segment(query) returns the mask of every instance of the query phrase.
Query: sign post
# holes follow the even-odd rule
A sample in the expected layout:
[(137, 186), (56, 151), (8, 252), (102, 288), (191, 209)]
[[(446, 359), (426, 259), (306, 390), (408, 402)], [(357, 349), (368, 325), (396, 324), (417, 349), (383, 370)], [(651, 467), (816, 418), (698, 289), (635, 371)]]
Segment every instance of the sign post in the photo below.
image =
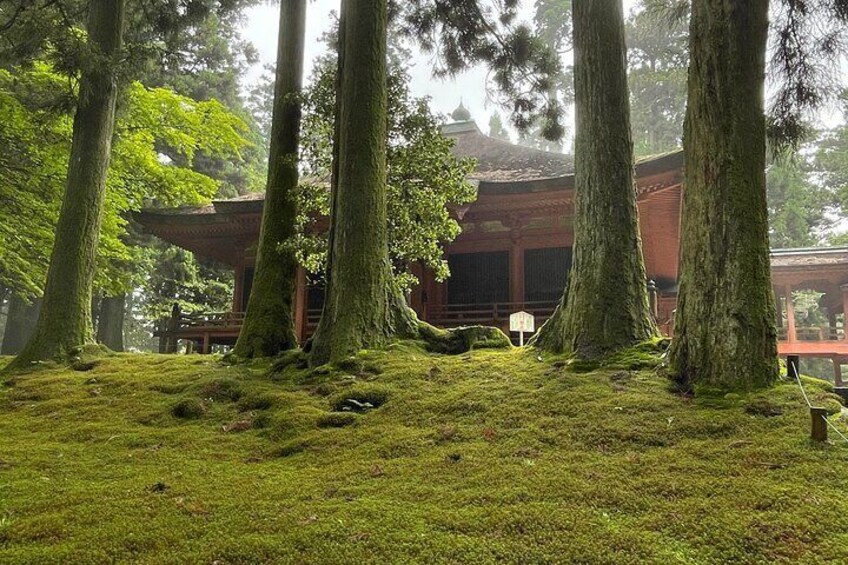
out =
[(520, 311), (510, 315), (510, 332), (519, 332), (520, 346), (524, 346), (524, 333), (526, 332), (532, 334), (535, 330), (535, 320), (533, 315), (524, 311)]

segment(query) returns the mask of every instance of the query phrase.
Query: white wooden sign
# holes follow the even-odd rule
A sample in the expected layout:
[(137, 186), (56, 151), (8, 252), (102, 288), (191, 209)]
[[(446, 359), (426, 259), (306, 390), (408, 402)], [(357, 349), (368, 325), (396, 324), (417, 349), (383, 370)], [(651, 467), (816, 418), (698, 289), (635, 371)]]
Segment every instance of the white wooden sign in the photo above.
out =
[(535, 330), (535, 320), (533, 315), (527, 312), (522, 311), (510, 314), (510, 332), (518, 332), (520, 337), (520, 345), (524, 346), (524, 332), (532, 334)]

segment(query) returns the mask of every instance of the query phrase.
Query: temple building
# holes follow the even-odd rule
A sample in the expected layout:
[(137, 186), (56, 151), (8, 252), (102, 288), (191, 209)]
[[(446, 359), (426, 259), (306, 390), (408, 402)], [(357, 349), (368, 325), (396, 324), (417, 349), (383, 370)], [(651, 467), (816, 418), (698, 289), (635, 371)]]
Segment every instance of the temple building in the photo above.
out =
[[(467, 119), (443, 126), (443, 134), (456, 142), (453, 151), (458, 157), (473, 157), (478, 163), (470, 178), (478, 187), (478, 200), (453, 211), (463, 228), (460, 237), (444, 247), (452, 277), (439, 284), (427, 269), (414, 269), (421, 282), (409, 295), (410, 306), (427, 322), (444, 327), (472, 324), (489, 324), (508, 329), (508, 315), (523, 310), (536, 315), (537, 328), (552, 313), (563, 292), (570, 268), (573, 230), (574, 177), (572, 156), (517, 145), (484, 135), (473, 120)], [(256, 247), (259, 236), (263, 195), (256, 193), (199, 207), (144, 210), (136, 218), (149, 232), (198, 255), (230, 265), (236, 273), (232, 312), (175, 316), (157, 330), (164, 351), (174, 347), (177, 339), (191, 341), (204, 352), (213, 345), (232, 345), (238, 336), (253, 277)], [(773, 250), (772, 269), (779, 314), (780, 353), (834, 359), (835, 380), (841, 384), (840, 365), (848, 355), (844, 318), (848, 308), (848, 248)], [(645, 263), (654, 314), (661, 329), (671, 335), (677, 288), (683, 165), (683, 154), (679, 151), (636, 161), (636, 190)], [(296, 298), (296, 330), (301, 339), (308, 337), (317, 325), (323, 300), (322, 288), (307, 284), (307, 275), (301, 268)], [(809, 289), (823, 293), (820, 302), (827, 313), (828, 322), (820, 327), (799, 327), (792, 303), (792, 291)]]

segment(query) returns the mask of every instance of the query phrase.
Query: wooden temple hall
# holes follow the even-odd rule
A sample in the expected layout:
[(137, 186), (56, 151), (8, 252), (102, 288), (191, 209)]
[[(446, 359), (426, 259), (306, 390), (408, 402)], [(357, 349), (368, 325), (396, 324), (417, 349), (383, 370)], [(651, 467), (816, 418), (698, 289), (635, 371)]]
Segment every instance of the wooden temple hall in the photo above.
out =
[[(442, 327), (486, 323), (508, 329), (508, 315), (523, 310), (536, 315), (537, 328), (553, 311), (566, 284), (571, 261), (574, 184), (572, 157), (521, 146), (484, 135), (472, 119), (445, 125), (442, 133), (455, 141), (454, 154), (478, 160), (471, 178), (478, 186), (477, 201), (454, 211), (462, 226), (462, 234), (445, 249), (452, 275), (447, 282), (438, 283), (426, 269), (416, 269), (422, 283), (409, 295), (410, 304), (422, 319)], [(160, 323), (157, 331), (163, 351), (174, 350), (178, 340), (186, 340), (205, 353), (214, 345), (233, 345), (238, 335), (251, 287), (264, 195), (250, 194), (234, 199), (217, 201), (202, 207), (145, 210), (136, 217), (149, 232), (200, 256), (227, 264), (235, 270), (235, 288), (231, 313), (180, 314)], [(844, 319), (848, 309), (848, 248), (773, 250), (772, 267), (779, 314), (780, 353), (834, 359), (835, 381), (841, 381), (840, 365), (848, 362), (848, 345)], [(637, 195), (643, 248), (654, 314), (663, 331), (670, 334), (677, 287), (683, 157), (682, 151), (639, 160), (636, 165)], [(301, 269), (296, 299), (296, 329), (301, 340), (312, 334), (320, 316), (323, 295), (321, 287), (308, 284), (306, 273)], [(828, 322), (811, 325), (793, 309), (792, 291), (807, 289), (822, 293), (820, 302), (827, 314)]]

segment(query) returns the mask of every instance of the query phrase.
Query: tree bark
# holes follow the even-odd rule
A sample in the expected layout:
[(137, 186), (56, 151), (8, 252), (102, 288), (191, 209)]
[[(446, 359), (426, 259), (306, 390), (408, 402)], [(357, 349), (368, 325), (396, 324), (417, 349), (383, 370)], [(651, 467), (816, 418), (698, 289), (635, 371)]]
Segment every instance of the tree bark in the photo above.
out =
[(567, 289), (553, 317), (541, 328), (535, 344), (545, 350), (575, 354), (584, 358), (595, 358), (645, 340), (657, 334), (647, 298), (647, 284), (639, 230), (634, 179), (633, 146), (630, 128), (629, 94), (626, 75), (626, 53), (621, 0), (573, 2), (574, 64), (576, 115), (575, 164), (575, 208), (573, 262)]
[(124, 0), (90, 0), (87, 27), (90, 52), (81, 75), (79, 98), (74, 119), (72, 144), (65, 192), (56, 230), (54, 247), (51, 256), (41, 312), (32, 337), (20, 355), (8, 367), (15, 369), (27, 367), (33, 361), (66, 356), (81, 345), (92, 343), (91, 305), (92, 287), (115, 117), (115, 108), (118, 91), (116, 68), (121, 44), (124, 13)]
[(120, 352), (124, 351), (123, 331), (126, 307), (126, 294), (120, 294), (113, 297), (104, 296), (100, 302), (96, 338), (97, 342), (107, 347), (113, 351)]
[(691, 385), (700, 383), (729, 388), (748, 389), (772, 384), (778, 374), (774, 301), (770, 276), (765, 174), (765, 124), (763, 104), (765, 61), (768, 20), (768, 1), (727, 2), (723, 0), (706, 0), (693, 3), (690, 25), (690, 63), (688, 79), (688, 102), (684, 135), (686, 163), (682, 219), (681, 264), (680, 287), (670, 361), (672, 370), (682, 384)]
[(9, 303), (5, 328), (0, 355), (16, 355), (23, 349), (33, 332), (41, 307), (41, 299), (37, 298), (29, 302), (14, 294), (9, 298)]
[(282, 351), (297, 347), (294, 320), (294, 294), (296, 286), (297, 262), (293, 245), (280, 246), (292, 239), (295, 234), (297, 208), (298, 156), (301, 116), (301, 100), (305, 30), (306, 0), (281, 0), (274, 107), (272, 122), (268, 177), (254, 281), (246, 312), (245, 322), (235, 348), (235, 354), (240, 357), (256, 357), (273, 356)]
[(418, 322), (413, 311), (407, 307), (393, 276), (388, 255), (386, 170), (387, 114), (386, 72), (387, 0), (343, 0), (340, 49), (341, 61), (340, 106), (338, 146), (338, 178), (331, 210), (330, 271), (324, 309), (312, 344), (311, 363), (318, 364), (340, 360), (363, 348), (382, 346), (399, 337), (417, 336)]

